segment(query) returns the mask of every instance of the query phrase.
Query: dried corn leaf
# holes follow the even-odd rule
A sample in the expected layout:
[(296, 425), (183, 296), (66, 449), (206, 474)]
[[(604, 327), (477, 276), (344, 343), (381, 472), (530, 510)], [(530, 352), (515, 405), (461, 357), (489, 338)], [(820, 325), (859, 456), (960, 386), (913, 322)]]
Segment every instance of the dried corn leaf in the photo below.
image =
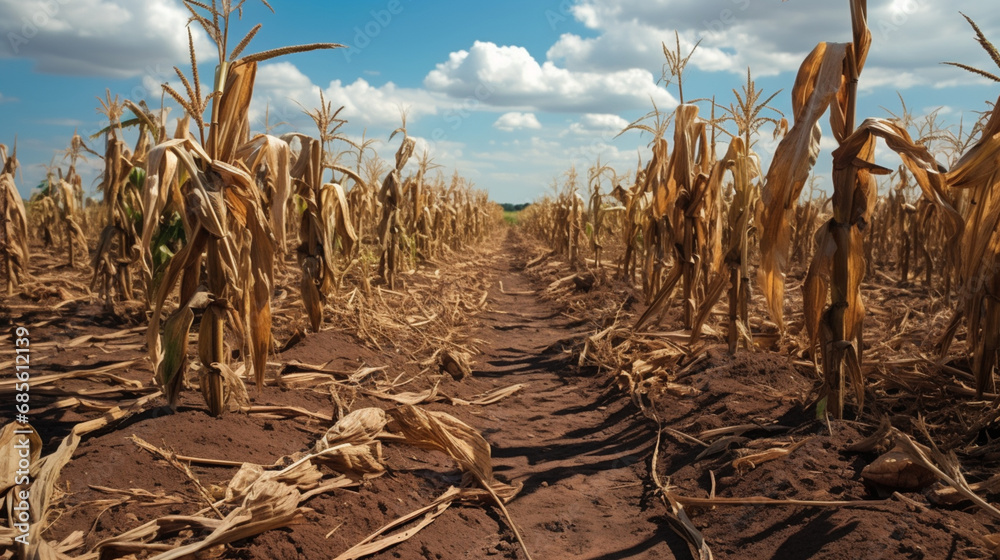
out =
[[(142, 382), (111, 374), (110, 372), (117, 369), (126, 369), (134, 365), (139, 360), (127, 360), (94, 367), (78, 367), (66, 372), (32, 376), (30, 386), (34, 389), (60, 381), (71, 379), (89, 379), (107, 382), (118, 386), (119, 390), (126, 389), (134, 390), (143, 388)], [(19, 382), (15, 379), (7, 379), (0, 382), (0, 394), (11, 393), (15, 392), (16, 386)]]
[[(925, 494), (929, 501), (937, 505), (952, 507), (956, 506), (968, 498), (959, 493), (955, 488), (938, 483)], [(975, 493), (990, 494), (995, 494), (1000, 491), (1000, 474), (995, 474), (985, 481), (968, 484), (969, 489)]]
[(455, 460), (463, 471), (475, 474), (477, 478), (487, 484), (492, 484), (493, 476), (490, 446), (477, 430), (447, 413), (425, 410), (409, 404), (387, 412), (393, 421), (389, 427), (402, 433), (408, 443), (417, 447), (445, 452)]
[[(0, 473), (0, 496), (6, 494), (9, 489), (15, 486), (17, 478), (18, 464), (21, 459), (29, 459), (31, 466), (31, 473), (32, 477), (37, 472), (39, 464), (38, 460), (42, 450), (42, 441), (36, 430), (29, 425), (22, 425), (12, 422), (5, 425), (0, 431)], [(29, 434), (16, 434), (17, 431), (27, 431)]]
[(292, 193), (291, 186), (291, 152), (288, 143), (280, 138), (263, 134), (257, 136), (237, 149), (236, 156), (246, 163), (248, 170), (259, 180), (263, 180), (264, 193), (268, 202), (270, 225), (275, 237), (277, 248), (282, 254), (287, 253), (285, 217), (287, 212), (287, 202)]
[(394, 402), (404, 405), (414, 405), (432, 402), (440, 400), (437, 396), (438, 392), (438, 385), (436, 384), (427, 390), (416, 392), (410, 392), (390, 393), (386, 391), (380, 391), (376, 390), (372, 391), (362, 389), (361, 392), (377, 398)]
[(346, 195), (341, 185), (334, 183), (323, 184), (320, 194), (320, 203), (331, 241), (333, 232), (336, 232), (344, 255), (351, 255), (358, 238), (350, 218), (351, 214)]
[(186, 367), (188, 348), (189, 332), (194, 320), (194, 314), (189, 305), (185, 305), (180, 308), (169, 317), (165, 324), (163, 337), (163, 359), (156, 369), (156, 380), (164, 392), (170, 407), (176, 409), (178, 399), (183, 384)]
[(361, 445), (372, 442), (386, 425), (387, 419), (384, 411), (378, 408), (370, 407), (354, 411), (340, 419), (316, 444), (314, 448), (317, 453), (339, 444), (346, 443)]
[[(185, 558), (216, 546), (254, 536), (266, 531), (287, 526), (301, 520), (308, 510), (297, 507), (302, 497), (296, 487), (271, 479), (260, 479), (248, 491), (242, 504), (231, 512), (220, 522), (207, 523), (195, 518), (189, 519), (187, 527), (194, 529), (212, 527), (212, 532), (202, 540), (178, 547), (152, 558), (159, 560), (171, 560)], [(155, 520), (132, 531), (98, 545), (101, 550), (114, 549), (153, 536), (161, 536), (165, 531), (159, 525), (160, 520)]]
[(842, 85), (844, 62), (848, 52), (846, 43), (820, 43), (807, 57), (799, 69), (792, 92), (794, 123), (791, 129), (778, 145), (767, 174), (762, 192), (763, 213), (758, 222), (761, 226), (761, 262), (758, 275), (760, 284), (766, 298), (771, 319), (783, 330), (784, 285), (791, 237), (790, 225), (795, 205), (819, 153), (821, 134), (819, 120), (835, 98)]
[(471, 405), (482, 406), (494, 404), (515, 393), (528, 386), (525, 384), (516, 384), (509, 386), (496, 389), (474, 397), (470, 401), (454, 397), (445, 397), (449, 404), (463, 406), (467, 406)]
[(341, 444), (329, 449), (336, 451), (318, 454), (313, 460), (326, 466), (339, 473), (344, 474), (355, 480), (359, 480), (379, 476), (386, 471), (384, 464), (380, 442), (376, 441), (371, 443), (361, 445)]
[(21, 284), (26, 276), (29, 257), (28, 234), (26, 213), (23, 201), (14, 182), (14, 172), (17, 166), (15, 156), (6, 157), (6, 146), (0, 145), (0, 201), (0, 219), (3, 223), (0, 229), (1, 237), (0, 252), (4, 253), (7, 272), (8, 293)]
[(439, 357), (439, 367), (442, 372), (450, 375), (454, 380), (459, 381), (471, 375), (471, 369), (469, 365), (469, 356), (467, 353), (445, 349), (440, 352)]

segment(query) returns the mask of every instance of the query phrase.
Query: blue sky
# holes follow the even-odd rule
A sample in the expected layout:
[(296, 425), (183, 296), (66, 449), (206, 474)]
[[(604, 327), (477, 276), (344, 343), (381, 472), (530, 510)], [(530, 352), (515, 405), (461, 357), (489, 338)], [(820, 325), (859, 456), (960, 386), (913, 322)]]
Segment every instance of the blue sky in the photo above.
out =
[[(341, 131), (382, 139), (378, 151), (389, 158), (399, 141), (388, 144), (388, 135), (399, 123), (399, 106), (408, 107), (408, 130), (448, 176), (456, 168), (499, 202), (527, 202), (547, 193), (549, 184), (574, 164), (581, 173), (599, 157), (622, 174), (631, 173), (650, 138), (632, 132), (613, 138), (624, 124), (648, 112), (652, 99), (665, 110), (676, 105), (676, 88), (657, 83), (663, 61), (660, 41), (672, 41), (676, 29), (685, 48), (702, 41), (685, 74), (686, 98), (712, 97), (727, 106), (750, 65), (759, 87), (770, 93), (782, 88), (773, 105), (788, 113), (790, 89), (800, 62), (818, 41), (850, 41), (847, 2), (810, 0), (574, 0), (483, 2), (384, 0), (369, 2), (273, 1), (274, 15), (256, 0), (249, 0), (243, 20), (233, 26), (238, 37), (258, 21), (264, 25), (247, 52), (306, 42), (340, 42), (350, 49), (293, 55), (260, 65), (250, 125), (261, 131), (265, 106), (270, 106), (272, 122), (288, 121), (278, 132), (315, 130), (300, 108), (318, 105), (320, 88), (349, 121)], [(186, 15), (179, 0), (0, 0), (0, 142), (11, 145), (16, 134), (23, 175), (17, 182), (24, 195), (45, 176), (44, 165), (67, 146), (75, 128), (89, 134), (102, 127), (96, 98), (108, 88), (114, 94), (160, 106), (160, 83), (171, 81), (174, 64), (188, 73)], [(1000, 43), (1000, 12), (976, 1), (872, 0), (868, 8), (874, 43), (860, 85), (859, 117), (887, 115), (882, 106), (898, 112), (897, 90), (917, 115), (939, 108), (942, 122), (953, 125), (997, 98), (997, 86), (939, 62), (952, 59), (996, 71), (958, 11), (971, 15), (989, 36)], [(200, 31), (195, 38), (204, 77), (210, 74), (212, 47)], [(816, 174), (829, 176), (831, 139), (825, 136)], [(81, 171), (90, 192), (102, 162), (93, 156)], [(767, 133), (757, 146), (766, 164), (776, 143)], [(879, 163), (894, 168), (899, 160), (881, 150)], [(99, 139), (89, 145), (101, 153)]]

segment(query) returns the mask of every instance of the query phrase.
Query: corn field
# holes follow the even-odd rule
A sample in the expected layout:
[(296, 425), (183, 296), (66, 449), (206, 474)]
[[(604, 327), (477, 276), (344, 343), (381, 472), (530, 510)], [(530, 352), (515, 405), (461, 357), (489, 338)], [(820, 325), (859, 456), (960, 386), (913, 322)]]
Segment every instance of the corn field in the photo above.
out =
[[(0, 268), (6, 285), (0, 315), (10, 323), (14, 347), (0, 393), (16, 404), (18, 420), (0, 428), (0, 492), (8, 512), (0, 527), (0, 560), (155, 558), (561, 558), (671, 557), (683, 550), (693, 558), (792, 557), (849, 554), (870, 543), (909, 558), (937, 557), (961, 545), (961, 558), (1000, 556), (1000, 395), (1000, 108), (1000, 99), (970, 127), (944, 127), (937, 111), (915, 118), (902, 96), (899, 114), (859, 116), (859, 87), (873, 42), (866, 0), (849, 0), (842, 27), (851, 42), (820, 42), (806, 55), (788, 88), (765, 92), (749, 67), (738, 88), (702, 97), (687, 68), (701, 42), (684, 51), (679, 32), (663, 43), (663, 86), (678, 104), (653, 109), (616, 132), (639, 150), (633, 168), (600, 158), (570, 166), (513, 218), (467, 175), (447, 169), (421, 141), (420, 121), (401, 107), (392, 133), (372, 137), (320, 89), (318, 107), (300, 106), (305, 130), (255, 130), (253, 101), (265, 63), (311, 52), (318, 57), (347, 47), (328, 41), (249, 52), (261, 23), (240, 35), (246, 0), (184, 1), (189, 67), (176, 67), (161, 93), (181, 114), (106, 92), (96, 98), (103, 129), (87, 138), (76, 133), (26, 201), (19, 190), (17, 144), (0, 145)], [(84, 199), (87, 160), (99, 160), (95, 201)], [(1000, 67), (1000, 54), (973, 19), (965, 16), (979, 43)], [(823, 118), (829, 119), (832, 162), (820, 160)], [(202, 31), (214, 50), (209, 67), (195, 53)], [(947, 64), (992, 80), (1000, 77), (963, 63)], [(788, 115), (774, 106), (790, 98)]]

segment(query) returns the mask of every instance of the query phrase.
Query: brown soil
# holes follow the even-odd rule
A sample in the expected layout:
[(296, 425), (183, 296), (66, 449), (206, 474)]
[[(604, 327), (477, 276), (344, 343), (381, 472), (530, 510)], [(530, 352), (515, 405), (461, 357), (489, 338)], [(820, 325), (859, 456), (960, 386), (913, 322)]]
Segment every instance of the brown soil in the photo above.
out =
[[(618, 388), (614, 372), (577, 365), (583, 337), (603, 328), (603, 318), (541, 296), (548, 280), (568, 273), (555, 264), (542, 273), (523, 264), (542, 251), (510, 231), (504, 243), (471, 252), (475, 285), (488, 287), (487, 308), (462, 324), (462, 336), (476, 344), (472, 376), (461, 381), (421, 371), (417, 338), (401, 338), (378, 348), (339, 326), (311, 334), (273, 359), (277, 362), (299, 361), (349, 373), (366, 366), (387, 368), (384, 379), (414, 378), (402, 391), (419, 391), (439, 382), (439, 394), (466, 399), (521, 382), (528, 387), (496, 404), (481, 406), (425, 405), (428, 409), (446, 411), (479, 430), (491, 445), (497, 479), (524, 486), (507, 507), (535, 559), (692, 558), (686, 542), (675, 534), (650, 474), (658, 426)], [(931, 505), (919, 490), (888, 500), (861, 482), (860, 472), (878, 453), (850, 453), (845, 448), (870, 434), (871, 427), (846, 421), (828, 425), (814, 420), (808, 404), (814, 381), (777, 354), (743, 354), (733, 357), (713, 346), (703, 358), (672, 381), (701, 391), (695, 396), (662, 395), (644, 404), (664, 425), (657, 474), (683, 496), (755, 497), (810, 500), (851, 500), (857, 507), (727, 506), (688, 511), (718, 559), (895, 558), (959, 559), (991, 557), (981, 537), (1000, 532), (1000, 525), (966, 503), (947, 509)], [(44, 537), (57, 542), (80, 530), (85, 543), (70, 555), (80, 555), (102, 541), (160, 516), (198, 512), (207, 504), (187, 475), (133, 444), (132, 435), (183, 456), (272, 464), (281, 457), (309, 449), (333, 420), (237, 414), (209, 418), (198, 390), (187, 390), (176, 414), (158, 403), (109, 428), (87, 436), (59, 478), (55, 513)], [(100, 407), (59, 403), (66, 393), (118, 388), (113, 394), (82, 397), (92, 404), (109, 406), (150, 392), (150, 371), (143, 344), (145, 328), (110, 340), (68, 346), (80, 335), (114, 333), (130, 326), (145, 327), (141, 313), (133, 312), (134, 322), (102, 314), (99, 302), (83, 295), (87, 271), (49, 268), (36, 302), (19, 295), (0, 304), (0, 324), (30, 327), (34, 376), (138, 360), (111, 373), (142, 383), (134, 390), (104, 379), (74, 379), (32, 392), (32, 421), (50, 454), (76, 423), (102, 415)], [(229, 544), (223, 558), (255, 559), (334, 558), (384, 524), (421, 507), (463, 478), (448, 456), (389, 441), (383, 447), (387, 475), (312, 498), (304, 522)], [(524, 557), (506, 520), (495, 506), (486, 503), (454, 505), (418, 535), (371, 558), (436, 559)], [(251, 386), (252, 404), (292, 406), (335, 418), (337, 401), (348, 408), (394, 405), (359, 391), (332, 399), (330, 389), (282, 388), (272, 383), (258, 392)], [(731, 464), (741, 453), (809, 440), (786, 457), (738, 471)], [(702, 455), (705, 448), (677, 435), (747, 424), (729, 443)], [(457, 256), (450, 262), (423, 268), (406, 282), (444, 291), (449, 288), (436, 272), (462, 264)], [(227, 485), (237, 468), (193, 465), (190, 471), (206, 487)], [(275, 337), (281, 344), (306, 323), (302, 313), (290, 311), (276, 319)], [(584, 302), (624, 301), (620, 288), (601, 278)], [(107, 489), (142, 489), (154, 496), (144, 501), (110, 493)], [(298, 281), (292, 274), (279, 292)]]

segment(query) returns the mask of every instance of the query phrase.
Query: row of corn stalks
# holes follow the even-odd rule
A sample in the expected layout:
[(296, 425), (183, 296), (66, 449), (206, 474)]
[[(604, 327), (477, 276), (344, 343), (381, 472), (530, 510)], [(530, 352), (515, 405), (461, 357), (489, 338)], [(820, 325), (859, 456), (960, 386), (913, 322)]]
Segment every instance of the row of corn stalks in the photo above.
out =
[[(675, 302), (679, 307), (677, 320), (691, 332), (692, 349), (717, 304), (726, 297), (726, 339), (730, 352), (757, 347), (750, 317), (754, 286), (765, 297), (767, 316), (755, 321), (787, 336), (785, 283), (789, 274), (803, 273), (805, 345), (816, 358), (824, 379), (818, 410), (842, 417), (848, 390), (860, 409), (864, 396), (862, 323), (865, 313), (862, 285), (866, 278), (907, 287), (924, 286), (952, 317), (938, 344), (943, 362), (954, 340), (965, 339), (978, 394), (994, 391), (1000, 339), (1000, 196), (994, 160), (1000, 152), (1000, 112), (994, 104), (971, 128), (956, 131), (942, 127), (935, 112), (917, 120), (906, 109), (887, 118), (856, 119), (857, 84), (871, 43), (865, 0), (849, 0), (852, 43), (819, 43), (803, 62), (791, 90), (793, 114), (788, 119), (768, 104), (778, 93), (765, 97), (750, 77), (727, 107), (712, 99), (684, 100), (683, 69), (692, 54), (664, 45), (666, 84), (676, 82), (681, 104), (669, 114), (657, 108), (622, 131), (637, 130), (652, 136), (648, 161), (621, 177), (598, 161), (590, 170), (585, 192), (573, 170), (555, 192), (529, 208), (521, 220), (525, 228), (564, 255), (572, 266), (606, 267), (608, 239), (617, 240), (616, 271), (620, 278), (640, 288), (647, 304), (634, 329), (652, 328), (663, 320)], [(832, 193), (819, 192), (813, 168), (820, 150), (819, 119), (828, 113), (838, 147), (833, 153)], [(766, 173), (754, 149), (764, 126), (780, 139)], [(875, 163), (875, 146), (880, 139), (900, 160), (896, 170)], [(980, 42), (996, 61), (1000, 56), (970, 18)], [(999, 82), (1000, 76), (956, 64)], [(602, 177), (610, 177), (614, 187), (602, 191)]]
[[(326, 43), (280, 48), (249, 55), (242, 54), (261, 27), (255, 26), (233, 47), (229, 41), (230, 21), (242, 15), (243, 1), (183, 2), (192, 15), (189, 25), (200, 25), (214, 42), (218, 52), (212, 89), (205, 90), (189, 29), (191, 75), (175, 68), (180, 87), (163, 88), (185, 111), (170, 134), (167, 112), (107, 95), (99, 100), (109, 125), (95, 137), (104, 140), (104, 155), (95, 154), (77, 134), (65, 156), (71, 164), (66, 175), (55, 165), (25, 208), (15, 186), (16, 157), (0, 145), (0, 209), (3, 219), (2, 253), (8, 293), (13, 293), (29, 273), (27, 238), (29, 223), (46, 246), (64, 246), (72, 269), (80, 255), (91, 255), (92, 288), (111, 314), (120, 302), (139, 301), (149, 310), (148, 348), (157, 381), (174, 407), (188, 370), (188, 332), (198, 324), (197, 351), (201, 389), (213, 416), (242, 401), (244, 372), (263, 386), (268, 355), (274, 350), (271, 334), (271, 298), (275, 288), (275, 267), (299, 266), (302, 298), (312, 331), (322, 328), (325, 301), (340, 288), (349, 274), (368, 291), (374, 275), (392, 290), (415, 265), (480, 242), (502, 222), (502, 210), (460, 176), (445, 180), (426, 153), (417, 162), (416, 173), (403, 174), (416, 146), (404, 123), (388, 140), (400, 140), (393, 165), (386, 165), (376, 154), (370, 139), (354, 142), (339, 131), (345, 122), (325, 99), (309, 114), (319, 134), (251, 135), (248, 116), (258, 62), (292, 53), (341, 47)], [(89, 154), (103, 158), (104, 171), (99, 188), (104, 200), (84, 208), (82, 183), (75, 166)], [(124, 128), (138, 129), (137, 143), (131, 149), (124, 141)], [(87, 229), (98, 239), (88, 254)], [(354, 158), (354, 166), (339, 163)]]

